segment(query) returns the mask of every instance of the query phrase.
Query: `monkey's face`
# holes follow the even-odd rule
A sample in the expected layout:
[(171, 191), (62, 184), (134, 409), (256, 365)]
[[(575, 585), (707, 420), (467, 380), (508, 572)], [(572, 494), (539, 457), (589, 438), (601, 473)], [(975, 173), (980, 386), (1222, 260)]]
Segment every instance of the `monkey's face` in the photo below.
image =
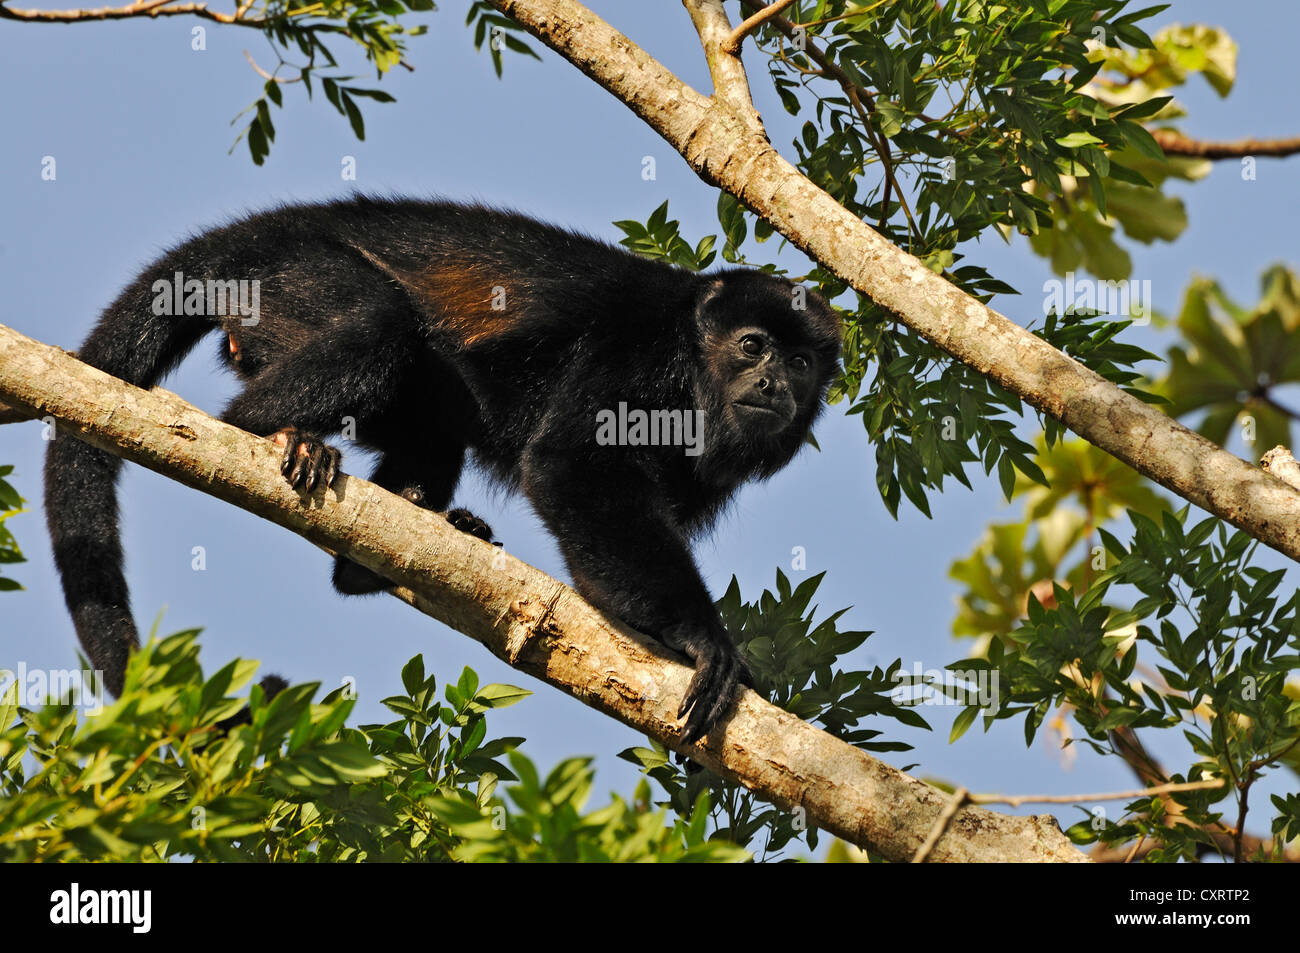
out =
[(795, 422), (800, 406), (807, 404), (815, 387), (815, 355), (810, 347), (785, 345), (766, 330), (756, 325), (736, 329), (723, 340), (714, 344), (714, 360), (718, 363), (727, 404), (734, 419), (745, 431), (758, 434), (779, 434)]
[(818, 413), (827, 386), (835, 371), (840, 341), (840, 318), (818, 296), (782, 278), (747, 270), (724, 272), (706, 289), (697, 313), (702, 335), (702, 357), (713, 413), (720, 414), (734, 446), (737, 441), (759, 452), (762, 465), (780, 463), (800, 444)]

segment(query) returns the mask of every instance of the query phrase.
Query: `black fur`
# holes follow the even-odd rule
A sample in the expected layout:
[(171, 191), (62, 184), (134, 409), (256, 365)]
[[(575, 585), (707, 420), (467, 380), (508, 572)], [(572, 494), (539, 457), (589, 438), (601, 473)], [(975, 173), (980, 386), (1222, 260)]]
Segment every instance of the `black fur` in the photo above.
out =
[[(280, 208), (198, 235), (157, 260), (108, 308), (78, 353), (82, 360), (143, 388), (156, 384), (207, 332), (222, 328), (222, 357), (245, 382), (221, 418), (284, 445), (285, 478), (304, 490), (332, 481), (340, 455), (320, 439), (354, 422), (357, 443), (383, 454), (371, 479), (429, 509), (447, 511), (469, 450), (496, 479), (523, 491), (558, 540), (577, 587), (594, 604), (689, 655), (698, 669), (682, 708), (685, 741), (700, 738), (725, 711), (745, 670), (690, 556), (689, 538), (708, 528), (741, 483), (779, 471), (802, 446), (836, 367), (840, 338), (839, 320), (820, 299), (777, 277), (740, 269), (697, 275), (529, 218), (476, 205), (361, 198)], [(115, 491), (119, 459), (71, 438), (52, 442), (46, 464), (47, 517), (68, 606), (84, 647), (114, 693), (120, 693), (126, 658), (137, 642), (123, 573)], [(704, 411), (704, 440), (697, 456), (679, 447), (598, 444), (597, 413), (617, 410), (621, 402), (630, 410)], [(258, 280), (261, 304), (256, 324), (245, 324), (238, 313), (175, 316), (155, 314), (156, 282), (170, 282), (177, 271), (187, 280)], [(340, 556), (333, 576), (340, 591), (363, 594), (389, 583)], [(490, 527), (461, 509), (447, 515), (457, 527), (490, 540)]]

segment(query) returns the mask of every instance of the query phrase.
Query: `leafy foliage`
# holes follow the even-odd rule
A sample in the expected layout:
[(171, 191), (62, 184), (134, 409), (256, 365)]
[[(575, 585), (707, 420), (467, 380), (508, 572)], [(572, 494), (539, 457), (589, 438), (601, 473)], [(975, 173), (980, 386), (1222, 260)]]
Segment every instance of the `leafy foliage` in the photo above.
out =
[[(1128, 805), (1126, 818), (1102, 826), (1082, 821), (1069, 832), (1078, 843), (1121, 843), (1144, 836), (1162, 845), (1148, 856), (1152, 860), (1190, 859), (1217, 846), (1207, 832), (1224, 823), (1219, 802), (1231, 797), (1232, 818), (1224, 826), (1239, 831), (1246, 816), (1251, 785), (1287, 760), (1300, 744), (1300, 703), (1287, 690), (1287, 675), (1300, 665), (1300, 591), (1284, 598), (1276, 593), (1286, 571), (1268, 571), (1249, 565), (1256, 543), (1211, 517), (1187, 528), (1187, 507), (1176, 514), (1165, 511), (1157, 521), (1130, 509), (1133, 539), (1127, 546), (1105, 529), (1097, 528), (1110, 563), (1082, 593), (1053, 580), (1049, 599), (1027, 598), (1027, 619), (1015, 631), (990, 643), (986, 659), (969, 659), (951, 667), (989, 666), (999, 672), (1001, 707), (985, 716), (986, 727), (997, 719), (1023, 718), (1026, 742), (1031, 742), (1052, 707), (1068, 704), (1085, 735), (1079, 740), (1102, 755), (1120, 754), (1115, 732), (1145, 728), (1182, 730), (1195, 759), (1186, 771), (1168, 773), (1168, 780), (1223, 779), (1223, 787), (1170, 794), (1170, 802), (1148, 796)], [(1138, 596), (1130, 609), (1108, 601), (1114, 589), (1128, 589)], [(1292, 806), (1274, 801), (1284, 819)], [(1164, 823), (1173, 803), (1178, 820)], [(1148, 659), (1139, 673), (1140, 654)]]
[(702, 270), (710, 265), (716, 256), (714, 249), (716, 235), (704, 236), (694, 248), (679, 234), (679, 221), (668, 219), (668, 201), (666, 200), (653, 211), (645, 224), (635, 220), (616, 221), (612, 223), (626, 235), (619, 243), (645, 257), (670, 263), (694, 271)]
[[(885, 738), (883, 729), (858, 727), (865, 717), (883, 716), (913, 727), (930, 727), (915, 709), (899, 702), (890, 694), (898, 687), (901, 659), (869, 671), (845, 671), (835, 666), (840, 657), (864, 644), (871, 632), (838, 630), (837, 622), (847, 609), (834, 612), (816, 624), (817, 607), (808, 608), (825, 574), (812, 575), (794, 588), (778, 569), (775, 592), (765, 591), (755, 603), (743, 603), (735, 578), (718, 605), (729, 631), (740, 645), (756, 679), (756, 689), (776, 705), (862, 749), (879, 752), (908, 750), (910, 745)], [(763, 834), (762, 858), (780, 852), (800, 836), (815, 849), (819, 836), (799, 812), (787, 813), (765, 803), (742, 786), (693, 765), (674, 764), (666, 747), (651, 738), (648, 747), (633, 747), (619, 755), (638, 766), (667, 793), (666, 805), (679, 815), (697, 820), (702, 809), (710, 813), (717, 828), (714, 837), (750, 847)]]
[(1098, 528), (1123, 515), (1128, 507), (1153, 516), (1168, 508), (1168, 502), (1134, 471), (1107, 454), (1079, 439), (1061, 441), (1049, 449), (1040, 437), (1037, 456), (1047, 481), (1046, 486), (1022, 477), (1017, 482), (1012, 495), (1024, 505), (1022, 521), (992, 524), (969, 555), (952, 563), (948, 575), (963, 586), (953, 627), (954, 635), (978, 637), (979, 652), (987, 650), (990, 639), (1003, 639), (1019, 626), (1033, 595), (1046, 604), (1050, 598), (1053, 584), (1059, 583), (1074, 589), (1086, 588), (1097, 575)]
[[(377, 102), (392, 102), (394, 98), (383, 90), (344, 85), (354, 77), (338, 73), (339, 63), (329, 42), (341, 36), (355, 41), (380, 77), (403, 62), (408, 37), (424, 34), (426, 26), (406, 26), (400, 18), (409, 13), (434, 10), (433, 0), (335, 0), (327, 4), (296, 5), (286, 0), (259, 0), (240, 15), (242, 20), (258, 27), (264, 33), (279, 61), (266, 77), (262, 96), (235, 119), (252, 114), (236, 141), (246, 140), (251, 158), (259, 166), (265, 161), (275, 136), (270, 106), (283, 108), (283, 84), (300, 82), (309, 98), (313, 95), (313, 81), (318, 79), (327, 100), (348, 121), (357, 139), (364, 139), (364, 120), (356, 99), (367, 98)], [(285, 57), (300, 57), (299, 62)]]
[(494, 69), (499, 79), (503, 74), (503, 49), (541, 60), (538, 55), (520, 36), (523, 31), (516, 22), (481, 0), (476, 0), (470, 5), (465, 24), (474, 28), (474, 45), (477, 50), (481, 50), (486, 40)]
[[(1063, 174), (1060, 191), (1053, 193), (1037, 183), (1032, 189), (1056, 207), (1051, 226), (1029, 236), (1030, 248), (1049, 260), (1058, 275), (1080, 269), (1104, 279), (1124, 279), (1132, 273), (1131, 256), (1117, 239), (1117, 225), (1129, 239), (1149, 245), (1156, 240), (1173, 241), (1186, 228), (1187, 218), (1183, 200), (1162, 190), (1168, 180), (1196, 181), (1209, 174), (1208, 160), (1166, 155), (1142, 139), (1114, 153), (1112, 167), (1103, 184), (1104, 207), (1096, 201), (1089, 180)], [(1220, 96), (1228, 96), (1235, 78), (1236, 46), (1222, 30), (1199, 25), (1171, 25), (1157, 32), (1150, 47), (1126, 49), (1114, 44), (1094, 43), (1089, 59), (1101, 65), (1101, 71), (1083, 88), (1110, 112), (1164, 128), (1186, 112), (1168, 92), (1186, 83), (1192, 74), (1201, 73)]]
[[(13, 534), (5, 524), (7, 519), (22, 512), (23, 500), (12, 486), (4, 478), (13, 472), (13, 466), (0, 466), (0, 566), (24, 562), (25, 558)], [(0, 576), (0, 592), (21, 589), (22, 585), (10, 577)]]
[(723, 838), (706, 839), (706, 822), (709, 816), (707, 794), (702, 794), (692, 810), (671, 818), (668, 807), (653, 808), (648, 783), (641, 781), (630, 804), (615, 794), (609, 806), (586, 815), (580, 813), (590, 795), (594, 775), (590, 758), (571, 758), (561, 762), (543, 782), (532, 764), (516, 752), (509, 759), (520, 780), (505, 790), (515, 810), (509, 813), (501, 805), (489, 809), (463, 791), (440, 796), (431, 803), (435, 814), (460, 841), (451, 854), (456, 860), (482, 862), (622, 862), (652, 860), (662, 862), (709, 862), (742, 861), (751, 857), (746, 849)]
[(1186, 291), (1176, 325), (1189, 346), (1175, 345), (1170, 351), (1170, 372), (1158, 387), (1170, 399), (1170, 412), (1176, 416), (1204, 412), (1197, 431), (1219, 444), (1226, 444), (1234, 423), (1243, 423), (1243, 439), (1256, 456), (1277, 445), (1291, 446), (1291, 424), (1300, 412), (1286, 405), (1274, 394), (1278, 388), (1300, 383), (1300, 277), (1280, 264), (1262, 274), (1260, 300), (1249, 312), (1229, 300), (1215, 281), (1195, 279)]
[[(262, 95), (234, 120), (252, 114), (236, 141), (246, 140), (253, 163), (262, 165), (276, 136), (270, 107), (283, 108), (283, 86), (300, 82), (309, 99), (313, 94), (313, 81), (318, 81), (328, 103), (347, 120), (357, 140), (365, 140), (365, 126), (359, 99), (390, 104), (395, 98), (381, 89), (347, 85), (355, 77), (339, 74), (339, 62), (329, 42), (342, 36), (355, 42), (380, 79), (395, 66), (406, 66), (407, 39), (427, 32), (424, 24), (409, 26), (403, 20), (413, 13), (424, 13), (437, 9), (433, 0), (335, 0), (322, 4), (296, 5), (285, 0), (258, 0), (240, 13), (240, 22), (259, 28), (266, 36), (279, 62), (270, 73), (258, 70), (266, 78)], [(496, 75), (502, 76), (502, 50), (540, 58), (522, 38), (519, 25), (486, 3), (472, 3), (465, 23), (472, 27), (476, 50), (487, 44)]]
[[(731, 844), (705, 841), (701, 822), (668, 821), (664, 811), (615, 799), (606, 809), (583, 815), (592, 775), (584, 760), (564, 761), (542, 785), (531, 762), (513, 749), (523, 738), (486, 738), (486, 713), (519, 701), (530, 693), (508, 685), (481, 685), (469, 668), (437, 698), (435, 678), (425, 675), (421, 656), (410, 660), (401, 673), (405, 693), (383, 701), (398, 717), (388, 724), (345, 727), (356, 700), (337, 689), (315, 702), (316, 684), (290, 686), (268, 702), (257, 685), (248, 693), (249, 722), (222, 732), (217, 723), (239, 712), (246, 700), (231, 696), (250, 680), (257, 663), (236, 660), (206, 679), (197, 663), (196, 631), (151, 641), (131, 658), (125, 691), (119, 701), (83, 718), (73, 700), (19, 706), (21, 685), (11, 682), (0, 700), (0, 860), (106, 861), (239, 860), (309, 862), (608, 859), (631, 860), (738, 859), (748, 855)], [(500, 781), (518, 782), (507, 788), (512, 808), (493, 794)]]

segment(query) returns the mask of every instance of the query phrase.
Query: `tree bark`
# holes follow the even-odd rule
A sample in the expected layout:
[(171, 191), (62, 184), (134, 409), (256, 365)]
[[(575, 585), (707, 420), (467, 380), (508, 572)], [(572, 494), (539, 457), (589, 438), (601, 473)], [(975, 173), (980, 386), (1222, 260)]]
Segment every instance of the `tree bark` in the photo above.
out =
[[(56, 419), (56, 439), (80, 439), (270, 520), (389, 577), (404, 587), (394, 593), (420, 610), (479, 641), (499, 658), (683, 753), (787, 809), (803, 808), (809, 823), (892, 860), (906, 861), (916, 852), (945, 810), (945, 794), (900, 772), (744, 690), (730, 719), (702, 745), (681, 745), (676, 709), (693, 672), (664, 647), (597, 612), (566, 586), (503, 551), (451, 528), (443, 518), (361, 479), (341, 473), (332, 487), (305, 497), (290, 488), (279, 472), (280, 448), (210, 417), (168, 391), (138, 389), (0, 324), (0, 398), (31, 417)], [(1021, 818), (967, 806), (952, 817), (930, 854), (931, 861), (1085, 861), (1049, 815)]]
[(1294, 559), (1300, 559), (1300, 491), (1226, 451), (1129, 394), (943, 279), (860, 221), (798, 171), (773, 148), (751, 108), (733, 105), (749, 99), (742, 69), (720, 61), (729, 54), (714, 39), (730, 28), (719, 0), (682, 0), (702, 36), (716, 95), (703, 96), (576, 0), (489, 0), (497, 7), (623, 102), (680, 153), (703, 180), (735, 195), (799, 248), (936, 345), (1162, 486)]

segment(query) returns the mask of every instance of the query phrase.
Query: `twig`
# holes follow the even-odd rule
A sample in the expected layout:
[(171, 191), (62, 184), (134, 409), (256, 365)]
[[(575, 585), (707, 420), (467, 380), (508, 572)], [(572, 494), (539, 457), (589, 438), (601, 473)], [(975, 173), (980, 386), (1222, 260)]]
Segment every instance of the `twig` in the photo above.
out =
[(1233, 858), (1236, 863), (1242, 863), (1243, 849), (1244, 826), (1248, 810), (1248, 798), (1251, 787), (1258, 776), (1255, 772), (1245, 772), (1245, 776), (1239, 786), (1239, 810), (1236, 828), (1233, 833)]
[(932, 827), (925, 841), (918, 849), (912, 859), (912, 863), (924, 863), (928, 856), (943, 834), (952, 818), (966, 802), (969, 796), (969, 790), (964, 787), (958, 787), (953, 793), (941, 814)]
[(71, 23), (75, 22), (108, 20), (128, 18), (191, 15), (225, 24), (262, 28), (268, 21), (262, 18), (247, 19), (242, 15), (248, 7), (241, 7), (232, 15), (209, 10), (205, 3), (183, 3), (169, 6), (170, 0), (137, 0), (137, 2), (121, 7), (104, 7), (89, 9), (49, 10), (17, 9), (6, 6), (0, 1), (0, 18), (23, 21)]
[(258, 65), (246, 49), (243, 53), (250, 65), (258, 75), (269, 81), (273, 81), (280, 84), (286, 84), (298, 82), (302, 80), (302, 76), (287, 79), (278, 77), (266, 71)]
[(1267, 140), (1247, 139), (1234, 142), (1215, 142), (1192, 139), (1172, 130), (1154, 130), (1151, 134), (1167, 155), (1203, 158), (1212, 160), (1241, 158), (1252, 156), (1283, 158), (1300, 153), (1300, 137)]
[(1139, 850), (1146, 841), (1147, 839), (1147, 834), (1143, 833), (1139, 839), (1134, 844), (1132, 848), (1124, 859), (1124, 863), (1131, 863)]
[(1013, 807), (1017, 807), (1027, 803), (1071, 803), (1129, 799), (1181, 791), (1199, 790), (1222, 787), (1224, 783), (1223, 779), (1202, 780), (1204, 781), (1170, 783), (1136, 790), (1093, 794), (1067, 795), (1024, 795), (970, 794), (966, 797), (973, 804), (1006, 804)]
[(784, 9), (792, 4), (796, 0), (776, 0), (750, 16), (737, 26), (726, 41), (722, 45), (722, 49), (733, 54), (738, 52), (745, 36), (754, 31), (765, 22), (778, 14)]

